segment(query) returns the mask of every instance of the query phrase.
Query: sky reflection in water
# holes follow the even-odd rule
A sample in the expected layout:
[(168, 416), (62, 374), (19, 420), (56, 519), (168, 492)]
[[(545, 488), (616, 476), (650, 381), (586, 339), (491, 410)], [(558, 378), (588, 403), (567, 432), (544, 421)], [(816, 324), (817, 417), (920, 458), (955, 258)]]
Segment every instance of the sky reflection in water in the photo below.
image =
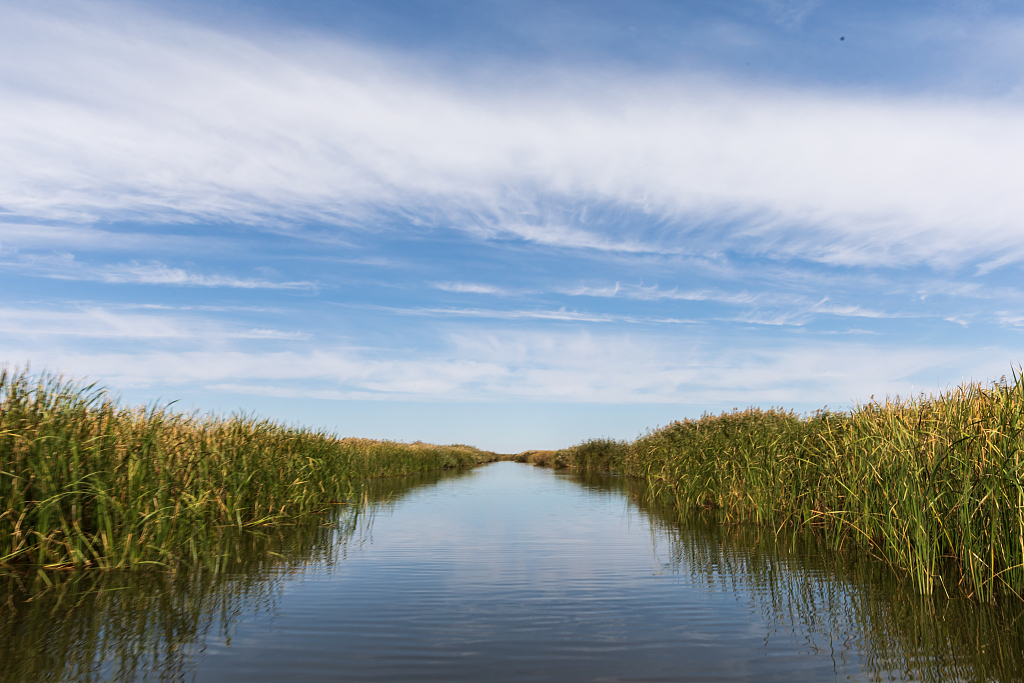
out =
[(873, 680), (891, 675), (912, 680), (1012, 680), (1021, 678), (1023, 641), (1019, 605), (979, 606), (966, 601), (918, 597), (898, 585), (877, 563), (820, 550), (811, 539), (778, 538), (751, 530), (672, 524), (627, 496), (641, 494), (621, 478), (577, 476), (501, 462), (474, 471), (382, 483), (370, 496), (379, 501), (362, 513), (342, 512), (336, 527), (310, 526), (238, 541), (239, 572), (216, 578), (207, 572), (77, 577), (29, 602), (6, 608), (0, 625), (1, 681), (178, 679), (204, 681), (357, 680), (635, 681), (642, 680)]

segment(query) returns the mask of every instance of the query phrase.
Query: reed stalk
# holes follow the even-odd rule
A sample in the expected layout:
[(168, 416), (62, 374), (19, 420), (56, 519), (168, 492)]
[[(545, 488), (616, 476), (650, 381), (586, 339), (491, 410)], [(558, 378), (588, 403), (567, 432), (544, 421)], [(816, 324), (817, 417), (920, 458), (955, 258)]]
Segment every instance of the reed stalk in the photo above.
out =
[(181, 413), (158, 407), (122, 407), (103, 388), (66, 381), (55, 375), (34, 376), (0, 367), (0, 567), (31, 563), (46, 568), (127, 568), (155, 564), (196, 563), (218, 545), (222, 528), (287, 523), (357, 497), (366, 479), (473, 465), (490, 455), (467, 446), (440, 446), (339, 438), (326, 432), (287, 425), (242, 414), (225, 417)]
[(968, 383), (938, 395), (870, 402), (846, 412), (823, 411), (803, 417), (782, 409), (749, 409), (679, 421), (650, 432), (630, 443), (594, 439), (559, 453), (560, 458), (581, 469), (616, 470), (649, 484), (651, 495), (685, 515), (706, 514), (724, 522), (821, 528), (836, 548), (859, 543), (910, 578), (920, 593), (961, 591), (989, 602), (1000, 594), (1024, 596), (1024, 377), (1019, 370), (992, 384)]

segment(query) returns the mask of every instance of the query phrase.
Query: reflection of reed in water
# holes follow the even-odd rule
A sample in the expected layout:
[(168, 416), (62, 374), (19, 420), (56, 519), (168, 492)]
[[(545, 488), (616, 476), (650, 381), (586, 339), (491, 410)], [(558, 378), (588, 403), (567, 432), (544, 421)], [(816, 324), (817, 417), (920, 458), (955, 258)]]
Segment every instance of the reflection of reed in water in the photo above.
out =
[(1024, 605), (1014, 597), (986, 605), (962, 597), (922, 596), (905, 579), (879, 560), (864, 556), (862, 549), (835, 551), (809, 531), (788, 529), (779, 534), (751, 525), (724, 525), (703, 521), (690, 515), (681, 521), (678, 513), (653, 504), (644, 484), (624, 477), (607, 478), (600, 475), (582, 475), (579, 480), (590, 489), (613, 489), (628, 493), (647, 514), (658, 536), (668, 539), (666, 570), (691, 576), (697, 584), (712, 590), (727, 590), (746, 595), (768, 625), (767, 641), (782, 636), (803, 643), (810, 654), (832, 658), (838, 675), (862, 670), (873, 680), (905, 679), (941, 682), (960, 681), (1024, 681)]
[(715, 513), (720, 521), (759, 524), (775, 529), (784, 524), (824, 528), (830, 543), (838, 547), (856, 543), (910, 575), (921, 594), (963, 592), (985, 602), (1000, 596), (1024, 597), (1024, 368), (1017, 368), (1012, 376), (986, 385), (970, 382), (938, 394), (871, 402), (840, 413), (824, 410), (805, 417), (784, 410), (752, 408), (678, 421), (645, 434), (630, 442), (594, 438), (554, 454), (552, 464), (597, 471), (613, 470), (651, 484), (665, 502), (685, 512)]
[(364, 479), (475, 466), (496, 456), (465, 445), (443, 446), (349, 438), (240, 414), (225, 416), (176, 413), (169, 407), (124, 407), (102, 388), (78, 384), (45, 374), (37, 378), (0, 367), (0, 570), (10, 565), (41, 565), (52, 570), (93, 567), (119, 569), (152, 565), (209, 564), (208, 551), (219, 544), (223, 526), (250, 527), (297, 523), (357, 494)]
[(209, 637), (219, 638), (228, 643), (240, 616), (256, 613), (273, 614), (286, 579), (312, 564), (328, 570), (369, 536), (374, 514), (420, 486), (466, 474), (453, 471), (365, 482), (361, 505), (340, 507), (329, 522), (274, 528), (261, 532), (225, 528), (217, 553), (209, 553), (207, 565), (170, 572), (161, 570), (11, 573), (0, 575), (0, 681), (6, 683), (52, 680), (98, 681), (179, 680), (190, 678), (198, 656), (205, 650)]

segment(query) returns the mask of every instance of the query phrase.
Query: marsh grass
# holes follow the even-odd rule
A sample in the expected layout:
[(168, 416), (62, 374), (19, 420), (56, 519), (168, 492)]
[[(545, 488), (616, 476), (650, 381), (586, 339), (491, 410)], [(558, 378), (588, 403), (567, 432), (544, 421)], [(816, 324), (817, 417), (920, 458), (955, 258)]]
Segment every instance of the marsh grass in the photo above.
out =
[(745, 592), (752, 608), (759, 611), (773, 638), (798, 638), (808, 654), (831, 656), (838, 667), (858, 666), (867, 680), (974, 681), (1024, 681), (1024, 602), (1010, 595), (987, 605), (959, 594), (949, 597), (938, 591), (926, 596), (906, 589), (902, 573), (872, 559), (853, 543), (838, 550), (830, 546), (830, 530), (821, 527), (788, 525), (780, 529), (749, 524), (721, 524), (710, 515), (688, 515), (681, 521), (677, 509), (660, 504), (645, 481), (629, 477), (609, 477), (590, 471), (577, 474), (578, 483), (590, 489), (613, 490), (630, 497), (646, 515), (656, 534), (668, 542), (655, 550), (665, 572), (688, 576), (692, 583), (712, 593)]
[[(749, 525), (703, 524), (696, 522), (669, 530), (670, 546), (664, 549), (667, 565), (674, 572), (690, 574), (691, 580), (710, 592), (743, 590), (775, 638), (799, 638), (808, 653), (829, 656), (842, 665), (858, 664), (867, 680), (913, 680), (940, 683), (951, 681), (1019, 681), (1024, 673), (1024, 603), (1012, 597), (989, 604), (940, 594), (922, 595), (904, 589), (898, 577), (881, 563), (871, 561), (851, 547), (837, 553), (822, 545), (822, 534), (809, 528), (788, 527), (778, 534)], [(793, 624), (803, 625), (795, 634)]]
[(32, 565), (47, 569), (92, 567), (117, 568), (207, 562), (217, 554), (226, 527), (242, 528), (295, 522), (338, 503), (358, 501), (367, 479), (474, 465), (493, 456), (467, 446), (440, 446), (339, 438), (325, 432), (286, 425), (245, 415), (217, 416), (179, 413), (160, 407), (122, 408), (103, 388), (69, 382), (55, 376), (34, 377), (0, 368), (0, 566)]
[(1024, 378), (1018, 373), (989, 385), (969, 383), (937, 396), (873, 401), (842, 413), (822, 411), (805, 418), (781, 409), (762, 410), (754, 408), (676, 422), (649, 433), (628, 444), (606, 440), (589, 441), (560, 453), (577, 468), (615, 470), (646, 482), (655, 498), (684, 515), (701, 514), (723, 522), (760, 524), (779, 530), (788, 526), (821, 528), (835, 549), (858, 543), (910, 578), (921, 593), (960, 592), (990, 601), (999, 593), (1024, 596)]
[(6, 593), (8, 603), (0, 606), (0, 682), (55, 681), (88, 681), (189, 680), (196, 656), (203, 652), (209, 638), (219, 636), (230, 642), (232, 632), (244, 613), (272, 611), (281, 591), (284, 577), (311, 561), (330, 560), (338, 531), (328, 526), (309, 524), (250, 533), (234, 529), (223, 535), (234, 552), (231, 571), (207, 571), (205, 567), (182, 567), (182, 571), (135, 571), (10, 573), (0, 577), (0, 594)]
[(419, 488), (468, 475), (465, 470), (448, 470), (369, 480), (359, 493), (365, 505), (338, 506), (304, 524), (220, 528), (218, 548), (206, 550), (199, 563), (180, 563), (176, 571), (9, 571), (0, 576), (0, 683), (24, 683), (40, 681), (89, 681), (194, 680), (202, 653), (218, 638), (228, 645), (240, 624), (258, 614), (273, 614), (281, 600), (286, 582), (315, 566), (314, 572), (330, 572), (371, 537), (375, 518)]
[(559, 457), (560, 451), (546, 450), (528, 450), (516, 454), (509, 458), (516, 462), (531, 464), (538, 466), (556, 469), (564, 468), (569, 466), (568, 458), (563, 455)]

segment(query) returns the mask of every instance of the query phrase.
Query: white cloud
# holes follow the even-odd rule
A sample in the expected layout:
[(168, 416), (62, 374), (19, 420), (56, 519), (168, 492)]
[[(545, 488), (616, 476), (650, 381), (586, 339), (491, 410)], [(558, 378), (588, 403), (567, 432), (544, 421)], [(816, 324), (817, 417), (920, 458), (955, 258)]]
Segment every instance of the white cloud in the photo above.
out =
[(706, 301), (750, 308), (752, 311), (738, 317), (730, 317), (725, 319), (741, 322), (777, 325), (805, 325), (814, 315), (823, 314), (832, 316), (883, 319), (937, 317), (920, 313), (888, 312), (853, 304), (838, 304), (830, 301), (828, 297), (813, 299), (806, 295), (769, 292), (752, 293), (747, 291), (731, 293), (708, 289), (696, 290), (664, 289), (654, 285), (648, 286), (617, 283), (613, 286), (596, 287), (583, 285), (558, 290), (567, 295), (609, 298), (621, 298), (648, 301), (670, 300), (689, 301)]
[(1014, 312), (1014, 313), (1004, 311), (996, 313), (996, 320), (1002, 325), (1013, 327), (1024, 327), (1024, 315)]
[[(311, 338), (310, 333), (261, 328), (210, 320), (203, 317), (162, 313), (128, 313), (101, 306), (84, 305), (70, 309), (24, 308), (6, 307), (0, 308), (0, 328), (4, 332), (0, 344), (15, 345), (15, 340), (32, 339), (41, 342), (40, 348), (53, 348), (55, 341), (64, 338), (77, 338), (137, 340), (190, 340), (210, 344), (222, 343), (226, 340), (257, 339), (305, 340)], [(4, 354), (0, 348), (0, 359), (20, 358), (29, 356)]]
[(512, 320), (537, 320), (606, 323), (618, 322), (623, 323), (664, 323), (677, 324), (698, 322), (693, 320), (659, 317), (631, 316), (573, 311), (568, 311), (564, 307), (554, 310), (535, 309), (531, 310), (507, 310), (472, 308), (421, 308), (386, 308), (382, 309), (402, 315), (424, 316), (454, 318), (478, 318)]
[(682, 290), (675, 288), (667, 290), (654, 285), (648, 286), (617, 283), (613, 286), (594, 287), (583, 285), (557, 290), (561, 293), (573, 296), (582, 296), (608, 298), (619, 297), (623, 298), (650, 301), (660, 300), (711, 301), (732, 304), (752, 304), (768, 300), (775, 302), (783, 300), (793, 304), (798, 300), (794, 297), (781, 297), (776, 294), (753, 294), (746, 292), (730, 293), (706, 289), (696, 290)]
[[(22, 7), (5, 6), (0, 37), (0, 207), (18, 216), (71, 220), (166, 217), (269, 223), (315, 219), (360, 222), (384, 210), (427, 220), (451, 221), (480, 234), (507, 235), (545, 245), (631, 252), (676, 252), (686, 243), (850, 264), (956, 263), (987, 259), (990, 268), (1024, 254), (1024, 192), (1024, 109), (1018, 103), (887, 97), (751, 86), (682, 73), (641, 78), (633, 74), (568, 72), (510, 79), (497, 76), (487, 85), (451, 82), (420, 62), (308, 37), (252, 40), (140, 13), (129, 6), (68, 4), (61, 17)], [(640, 214), (671, 227), (658, 240), (590, 224), (564, 225), (546, 209), (593, 203)]]
[(455, 282), (436, 282), (430, 284), (435, 288), (443, 291), (459, 293), (469, 293), (484, 294), (505, 295), (509, 293), (506, 289), (492, 285), (477, 283)]
[(547, 246), (587, 249), (602, 251), (633, 253), (672, 253), (678, 250), (655, 244), (644, 243), (630, 238), (626, 240), (603, 236), (595, 232), (551, 222), (539, 224), (517, 223), (515, 218), (509, 219), (491, 219), (495, 225), (489, 229), (476, 229), (490, 236), (510, 235), (529, 242)]
[(206, 275), (190, 272), (180, 268), (172, 268), (157, 262), (145, 264), (132, 263), (103, 268), (95, 274), (96, 278), (109, 283), (126, 283), (238, 288), (249, 289), (316, 289), (315, 284), (306, 281), (276, 282), (263, 279), (243, 278), (221, 275)]
[(896, 318), (927, 317), (922, 315), (916, 315), (897, 313), (892, 313), (870, 309), (857, 305), (840, 305), (829, 303), (826, 299), (814, 305), (811, 310), (816, 313), (822, 313), (832, 315), (839, 317), (849, 317), (872, 318), (877, 319)]
[(243, 278), (219, 274), (207, 275), (169, 266), (156, 261), (145, 263), (134, 262), (99, 266), (95, 266), (76, 260), (73, 254), (67, 253), (28, 254), (19, 254), (13, 259), (0, 261), (0, 267), (12, 268), (53, 279), (96, 281), (114, 284), (133, 284), (260, 289), (301, 290), (318, 290), (317, 284), (307, 281), (274, 281), (261, 278)]
[(344, 399), (489, 400), (534, 400), (591, 403), (673, 403), (707, 405), (841, 405), (875, 396), (941, 388), (964, 379), (990, 379), (1007, 372), (1010, 355), (1004, 348), (971, 349), (972, 361), (964, 365), (965, 349), (952, 347), (916, 347), (894, 348), (837, 341), (768, 349), (734, 346), (724, 350), (715, 338), (672, 339), (646, 335), (578, 333), (513, 333), (497, 330), (492, 332), (452, 334), (444, 348), (428, 353), (381, 352), (351, 348), (305, 348), (301, 351), (245, 352), (235, 349), (140, 350), (136, 352), (73, 351), (54, 346), (33, 348), (6, 346), (3, 357), (30, 359), (34, 369), (69, 370), (117, 388), (158, 387), (162, 395), (197, 387), (212, 391)]
[(160, 235), (134, 231), (108, 231), (85, 225), (56, 225), (0, 220), (0, 256), (27, 249), (56, 249), (60, 251), (71, 249), (80, 249), (96, 251), (135, 251), (140, 250), (187, 251), (201, 247), (209, 250), (226, 248), (223, 241), (210, 237), (205, 237), (201, 240), (178, 235)]

